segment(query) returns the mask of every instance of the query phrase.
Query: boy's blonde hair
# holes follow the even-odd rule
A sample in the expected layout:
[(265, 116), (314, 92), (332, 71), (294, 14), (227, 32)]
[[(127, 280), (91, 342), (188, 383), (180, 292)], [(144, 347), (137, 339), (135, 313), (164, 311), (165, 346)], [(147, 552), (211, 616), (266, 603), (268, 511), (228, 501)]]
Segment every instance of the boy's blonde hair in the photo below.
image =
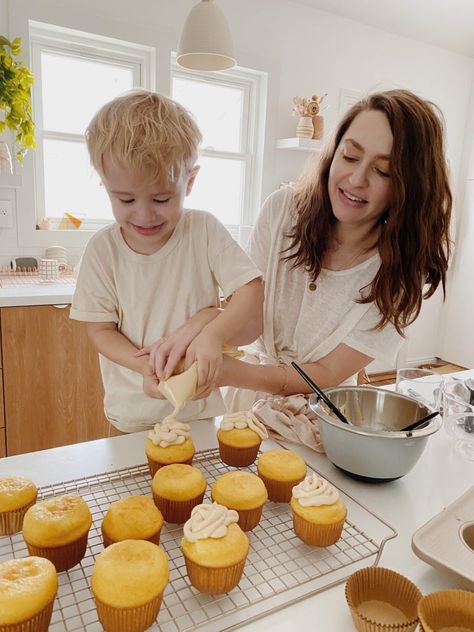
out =
[(198, 156), (198, 147), (202, 139), (201, 133), (191, 114), (180, 104), (160, 94), (144, 90), (134, 90), (107, 103), (95, 114), (86, 131), (86, 140), (92, 164), (100, 175), (104, 176), (104, 156), (114, 164), (130, 167), (132, 171), (151, 181), (177, 182), (181, 174), (191, 170)]

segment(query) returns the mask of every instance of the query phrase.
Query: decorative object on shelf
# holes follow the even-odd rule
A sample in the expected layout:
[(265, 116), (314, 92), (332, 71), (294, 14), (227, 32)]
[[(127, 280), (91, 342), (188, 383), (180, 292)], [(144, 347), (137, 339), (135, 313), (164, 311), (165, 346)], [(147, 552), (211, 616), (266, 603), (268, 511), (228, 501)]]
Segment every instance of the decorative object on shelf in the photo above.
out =
[(232, 68), (236, 63), (232, 38), (225, 15), (213, 0), (201, 0), (191, 11), (186, 19), (178, 46), (177, 59), (178, 65), (191, 70), (217, 71)]
[(21, 38), (16, 38), (11, 42), (6, 38), (0, 35), (0, 113), (3, 113), (3, 119), (0, 119), (0, 133), (8, 129), (14, 132), (17, 148), (16, 157), (19, 163), (23, 162), (24, 156), (29, 149), (35, 149), (34, 124), (32, 119), (31, 96), (30, 87), (34, 80), (31, 70), (24, 65), (22, 61), (14, 58), (21, 56)]
[(82, 220), (70, 213), (65, 212), (59, 223), (58, 228), (60, 230), (64, 230), (79, 229), (82, 223)]
[[(322, 101), (323, 101), (327, 94), (320, 96), (312, 95), (310, 99), (302, 97), (294, 97), (293, 102), (293, 115), (300, 117), (296, 131), (296, 136), (305, 138), (322, 139), (324, 128), (324, 118), (319, 114)], [(310, 118), (310, 126), (307, 120), (301, 120)], [(311, 125), (311, 133), (308, 132)]]
[(0, 174), (9, 174), (9, 175), (13, 174), (13, 170), (11, 154), (8, 146), (5, 141), (0, 141)]

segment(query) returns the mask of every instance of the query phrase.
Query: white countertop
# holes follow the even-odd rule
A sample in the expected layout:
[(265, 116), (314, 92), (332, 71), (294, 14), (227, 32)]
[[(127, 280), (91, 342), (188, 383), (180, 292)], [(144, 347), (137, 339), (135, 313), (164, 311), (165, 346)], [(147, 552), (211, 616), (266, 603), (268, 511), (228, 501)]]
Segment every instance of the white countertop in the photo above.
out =
[(33, 285), (26, 284), (13, 287), (8, 285), (2, 287), (0, 277), (0, 307), (24, 306), (45, 305), (62, 305), (71, 303), (75, 288), (75, 282), (68, 283), (40, 282)]
[[(465, 492), (474, 482), (474, 463), (461, 459), (453, 450), (452, 441), (443, 428), (430, 438), (424, 452), (415, 467), (404, 478), (388, 483), (370, 484), (350, 479), (330, 463), (325, 455), (318, 454), (309, 449), (292, 446), (304, 457), (308, 464), (390, 524), (398, 531), (398, 537), (386, 543), (379, 564), (402, 573), (414, 582), (424, 594), (436, 590), (461, 586), (453, 576), (433, 568), (417, 558), (411, 549), (411, 537), (418, 528)], [(0, 459), (0, 475), (19, 474), (33, 479), (39, 486), (139, 464), (145, 461), (144, 452), (145, 432), (107, 439)], [(255, 622), (242, 625), (239, 630), (250, 632), (271, 629), (275, 632), (294, 630), (318, 630), (326, 632), (353, 632), (354, 628), (344, 597), (344, 583), (266, 616)], [(211, 422), (200, 421), (192, 424), (193, 439), (198, 450), (217, 446), (214, 427)], [(474, 376), (474, 370), (455, 374), (460, 377)]]

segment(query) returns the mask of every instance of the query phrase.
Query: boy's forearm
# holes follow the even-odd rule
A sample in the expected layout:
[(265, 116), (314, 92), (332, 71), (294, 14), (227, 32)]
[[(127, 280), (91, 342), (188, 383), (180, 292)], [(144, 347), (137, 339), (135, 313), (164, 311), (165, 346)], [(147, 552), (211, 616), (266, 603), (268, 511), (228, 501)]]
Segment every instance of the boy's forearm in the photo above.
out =
[(119, 365), (142, 374), (148, 365), (148, 356), (136, 357), (134, 355), (137, 349), (123, 334), (116, 329), (104, 329), (98, 330), (88, 327), (88, 334), (99, 353)]
[(247, 344), (254, 341), (262, 332), (263, 328), (263, 286), (262, 279), (258, 278), (251, 281), (237, 290), (224, 310), (202, 330), (224, 343), (236, 345)]

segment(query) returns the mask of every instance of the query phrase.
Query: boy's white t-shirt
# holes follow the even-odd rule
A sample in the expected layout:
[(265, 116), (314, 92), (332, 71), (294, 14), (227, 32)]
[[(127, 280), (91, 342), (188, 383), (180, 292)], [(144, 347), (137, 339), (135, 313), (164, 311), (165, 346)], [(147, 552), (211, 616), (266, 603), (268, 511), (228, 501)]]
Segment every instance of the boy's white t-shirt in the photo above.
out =
[[(185, 211), (168, 242), (153, 255), (142, 255), (132, 251), (123, 239), (119, 226), (115, 223), (97, 232), (89, 241), (82, 259), (70, 315), (73, 319), (90, 322), (115, 322), (120, 332), (138, 348), (149, 345), (178, 328), (199, 310), (218, 305), (220, 287), (225, 297), (261, 274), (225, 228), (212, 214), (202, 211)], [(99, 354), (100, 363), (105, 392), (104, 406), (106, 415), (113, 425), (125, 433), (148, 429), (172, 411), (172, 407), (167, 401), (147, 397), (143, 392), (142, 377), (139, 373), (123, 367)], [(213, 417), (226, 411), (219, 390), (214, 390), (208, 398), (190, 402), (178, 416), (178, 420), (185, 421)]]

